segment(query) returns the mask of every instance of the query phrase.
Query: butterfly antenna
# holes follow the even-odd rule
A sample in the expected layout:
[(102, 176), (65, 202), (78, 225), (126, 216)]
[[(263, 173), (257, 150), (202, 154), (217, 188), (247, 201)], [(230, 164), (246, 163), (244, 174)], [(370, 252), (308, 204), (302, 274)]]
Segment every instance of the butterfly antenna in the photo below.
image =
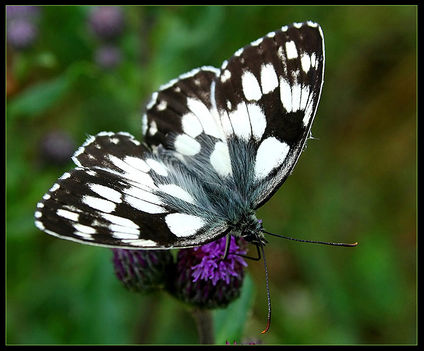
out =
[(298, 239), (282, 235), (278, 234), (271, 233), (264, 230), (262, 230), (263, 233), (282, 238), (295, 241), (302, 242), (319, 244), (335, 246), (352, 247), (354, 247), (358, 245), (358, 242), (352, 243), (346, 243), (332, 242), (316, 241), (310, 240)]
[(262, 244), (258, 244), (258, 249), (260, 246), (261, 253), (263, 258), (265, 273), (266, 290), (267, 294), (268, 312), (267, 323), (266, 328), (260, 334), (264, 334), (269, 330), (271, 322), (271, 301), (270, 294), (268, 277), (268, 273), (265, 255), (263, 246)]

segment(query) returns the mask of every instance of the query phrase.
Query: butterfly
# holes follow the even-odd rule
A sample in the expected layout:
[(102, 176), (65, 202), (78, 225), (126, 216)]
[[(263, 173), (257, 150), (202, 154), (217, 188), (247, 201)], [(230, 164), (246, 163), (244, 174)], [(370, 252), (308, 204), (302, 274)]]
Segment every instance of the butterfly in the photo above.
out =
[(320, 98), (324, 72), (324, 41), (321, 27), (316, 23), (309, 21), (285, 26), (262, 37), (237, 51), (219, 68), (204, 66), (183, 74), (160, 87), (152, 96), (142, 117), (143, 143), (126, 132), (102, 132), (88, 138), (72, 157), (76, 167), (62, 175), (38, 203), (35, 213), (35, 225), (47, 234), (85, 244), (132, 249), (166, 249), (196, 247), (228, 235), (240, 236), (261, 248), (266, 242), (261, 221), (256, 218), (255, 211), (269, 200), (292, 172), (311, 134), (311, 128)]
[(213, 241), (227, 234), (240, 235), (252, 242), (262, 241), (261, 223), (256, 219), (255, 211), (272, 196), (290, 175), (308, 139), (320, 96), (323, 82), (324, 60), (324, 46), (322, 30), (318, 24), (310, 21), (282, 27), (238, 50), (219, 69), (207, 66), (192, 70), (162, 86), (152, 95), (142, 119), (143, 143), (126, 132), (102, 132), (88, 138), (72, 157), (77, 167), (62, 175), (38, 203), (35, 213), (35, 225), (48, 234), (86, 244), (134, 249), (165, 249), (194, 247)]

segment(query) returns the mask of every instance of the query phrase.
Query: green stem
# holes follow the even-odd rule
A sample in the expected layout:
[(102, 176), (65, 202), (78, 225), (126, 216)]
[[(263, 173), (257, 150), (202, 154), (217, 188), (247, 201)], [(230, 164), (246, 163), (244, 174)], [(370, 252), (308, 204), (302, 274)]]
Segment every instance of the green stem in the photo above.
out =
[(199, 344), (215, 344), (214, 337), (213, 322), (211, 310), (194, 308), (192, 311), (193, 316), (195, 320), (198, 332), (199, 338)]

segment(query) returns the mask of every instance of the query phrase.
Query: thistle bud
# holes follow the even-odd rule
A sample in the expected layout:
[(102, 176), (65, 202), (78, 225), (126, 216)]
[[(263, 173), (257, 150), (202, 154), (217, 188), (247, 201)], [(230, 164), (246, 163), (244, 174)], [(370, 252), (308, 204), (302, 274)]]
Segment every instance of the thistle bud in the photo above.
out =
[(127, 289), (142, 293), (148, 293), (164, 286), (168, 278), (168, 274), (173, 260), (171, 253), (167, 250), (138, 250), (116, 249), (112, 249), (113, 253), (113, 261), (115, 272), (117, 277)]
[(95, 53), (95, 60), (97, 64), (101, 67), (105, 69), (109, 69), (113, 68), (118, 65), (121, 61), (121, 52), (119, 48), (111, 45), (106, 45), (98, 48)]
[(89, 17), (89, 24), (92, 30), (99, 39), (108, 40), (114, 39), (120, 35), (123, 29), (124, 23), (124, 17), (122, 9), (118, 6), (98, 6), (94, 7)]

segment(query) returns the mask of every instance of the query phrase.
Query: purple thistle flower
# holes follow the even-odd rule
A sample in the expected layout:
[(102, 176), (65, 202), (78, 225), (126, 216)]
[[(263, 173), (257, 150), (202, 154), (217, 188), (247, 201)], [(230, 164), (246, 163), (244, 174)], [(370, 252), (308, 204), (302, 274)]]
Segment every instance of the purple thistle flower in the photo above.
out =
[(108, 45), (107, 46), (103, 46), (97, 49), (95, 53), (95, 60), (98, 65), (103, 68), (108, 69), (114, 68), (116, 66), (121, 62), (121, 53), (120, 49), (114, 46)]
[(47, 162), (51, 162), (55, 164), (65, 164), (69, 162), (69, 158), (73, 155), (75, 148), (75, 143), (72, 137), (68, 133), (58, 130), (52, 131), (46, 134), (41, 141), (40, 150), (43, 157)]
[(39, 15), (40, 11), (40, 6), (30, 6), (14, 5), (10, 5), (6, 7), (7, 20), (9, 21), (10, 20), (19, 18), (32, 19), (36, 18)]
[(231, 275), (232, 276), (237, 276), (238, 272), (234, 269), (236, 265), (247, 266), (247, 264), (242, 257), (241, 257), (232, 253), (245, 254), (245, 250), (240, 249), (236, 242), (235, 237), (231, 236), (229, 253), (226, 260), (221, 260), (225, 252), (226, 240), (226, 236), (214, 242), (193, 249), (201, 260), (201, 262), (191, 268), (193, 271), (192, 275), (194, 283), (200, 279), (207, 280), (211, 280), (213, 285), (216, 285), (218, 280), (223, 280), (229, 285)]
[(25, 49), (31, 46), (37, 36), (38, 32), (37, 27), (31, 22), (24, 18), (18, 18), (8, 21), (7, 26), (7, 33), (8, 43), (12, 46), (17, 49)]
[(123, 12), (121, 7), (117, 6), (98, 6), (94, 7), (89, 17), (89, 24), (93, 32), (101, 39), (108, 40), (113, 39), (120, 35), (123, 29), (124, 23), (124, 17)]
[(178, 251), (174, 284), (171, 287), (170, 292), (180, 299), (192, 305), (202, 308), (211, 308), (224, 307), (240, 296), (241, 289), (244, 277), (244, 268), (247, 264), (242, 257), (235, 254), (246, 254), (245, 248), (247, 244), (245, 240), (240, 238), (231, 237), (229, 254), (225, 260), (222, 259), (225, 252), (226, 240), (226, 236), (211, 243), (199, 247), (187, 249), (182, 249)]

